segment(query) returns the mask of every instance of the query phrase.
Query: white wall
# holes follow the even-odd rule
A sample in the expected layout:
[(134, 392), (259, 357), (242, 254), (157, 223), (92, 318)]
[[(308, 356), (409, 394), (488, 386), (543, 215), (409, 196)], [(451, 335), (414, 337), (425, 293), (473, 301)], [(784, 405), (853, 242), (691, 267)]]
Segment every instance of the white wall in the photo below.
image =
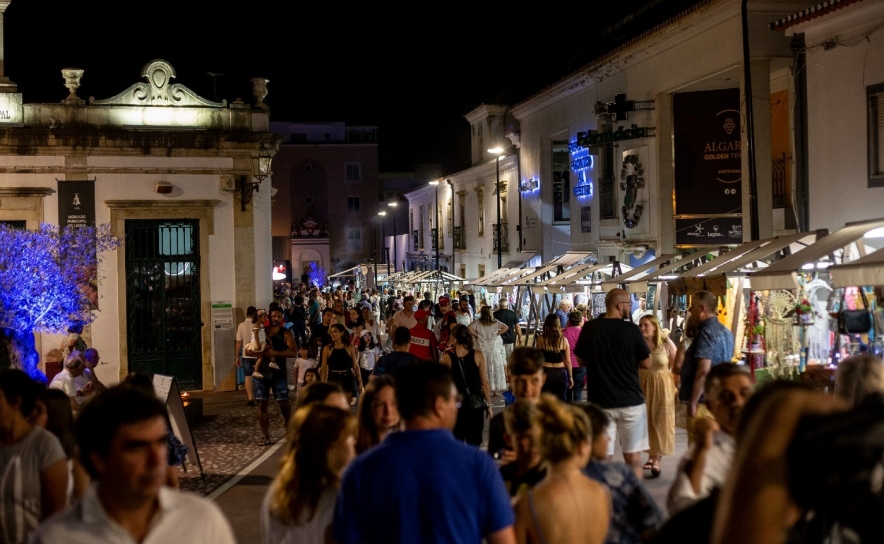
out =
[[(879, 25), (884, 17), (884, 3), (857, 4), (811, 22), (806, 28), (797, 30), (806, 30), (807, 56), (809, 206), (809, 225), (810, 229), (827, 228), (833, 232), (848, 222), (884, 217), (884, 187), (868, 188), (867, 106), (866, 87), (884, 82), (884, 28), (869, 35), (869, 42), (861, 38), (873, 25)], [(840, 45), (826, 51), (819, 42), (838, 36), (841, 42), (854, 44), (850, 47)]]

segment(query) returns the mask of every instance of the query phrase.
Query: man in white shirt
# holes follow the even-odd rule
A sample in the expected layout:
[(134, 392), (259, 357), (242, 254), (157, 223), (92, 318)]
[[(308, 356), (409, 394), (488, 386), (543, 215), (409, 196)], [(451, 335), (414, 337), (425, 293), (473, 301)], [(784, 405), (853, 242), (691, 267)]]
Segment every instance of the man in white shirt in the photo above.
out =
[(229, 523), (215, 504), (203, 498), (164, 487), (167, 473), (167, 436), (169, 432), (164, 406), (156, 397), (133, 387), (124, 385), (112, 388), (85, 407), (79, 419), (77, 438), (80, 459), (92, 478), (93, 484), (82, 499), (63, 512), (49, 519), (38, 527), (32, 535), (30, 544), (79, 544), (130, 543), (157, 544), (171, 542), (186, 542), (190, 544), (234, 544), (235, 540)]
[(411, 295), (406, 295), (403, 300), (403, 309), (396, 312), (387, 324), (387, 334), (391, 336), (397, 327), (402, 326), (410, 329), (416, 325), (417, 321), (414, 315), (414, 297)]
[(653, 313), (646, 308), (646, 300), (644, 297), (640, 297), (638, 301), (639, 303), (639, 308), (632, 312), (632, 322), (638, 324), (641, 317), (648, 314)]
[(238, 325), (236, 336), (235, 348), (236, 366), (238, 367), (242, 366), (244, 370), (244, 382), (248, 400), (247, 401), (247, 406), (255, 406), (253, 380), (252, 376), (256, 359), (251, 357), (244, 357), (243, 347), (247, 344), (252, 341), (252, 332), (254, 325), (258, 318), (257, 311), (254, 306), (248, 306), (246, 313), (246, 319)]
[(730, 363), (722, 363), (712, 368), (706, 378), (705, 385), (707, 407), (715, 419), (702, 418), (696, 422), (694, 428), (694, 443), (681, 461), (668, 497), (668, 509), (671, 516), (710, 495), (712, 490), (723, 485), (731, 469), (735, 448), (734, 436), (741, 413), (754, 389), (747, 367)]
[(71, 407), (75, 414), (79, 412), (82, 405), (93, 399), (97, 391), (92, 382), (88, 377), (84, 375), (85, 361), (82, 351), (72, 351), (65, 360), (63, 370), (56, 375), (49, 384), (50, 388), (58, 389), (64, 391), (70, 399), (71, 403)]

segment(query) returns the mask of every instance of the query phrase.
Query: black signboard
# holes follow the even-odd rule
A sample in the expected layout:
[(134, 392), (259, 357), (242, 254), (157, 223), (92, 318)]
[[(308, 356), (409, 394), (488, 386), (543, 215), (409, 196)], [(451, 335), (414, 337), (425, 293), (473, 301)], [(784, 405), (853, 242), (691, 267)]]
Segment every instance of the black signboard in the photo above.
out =
[(581, 209), (581, 233), (591, 233), (591, 206), (582, 206)]
[(720, 90), (678, 93), (673, 96), (676, 216), (695, 215), (733, 214), (742, 212), (741, 175), (741, 129), (740, 94), (738, 89), (722, 89)]
[(743, 243), (742, 226), (742, 217), (719, 217), (717, 218), (689, 219), (676, 219), (676, 246), (706, 246), (737, 245)]
[(70, 225), (77, 226), (95, 225), (95, 193), (94, 180), (58, 180), (58, 196), (59, 226), (63, 228)]

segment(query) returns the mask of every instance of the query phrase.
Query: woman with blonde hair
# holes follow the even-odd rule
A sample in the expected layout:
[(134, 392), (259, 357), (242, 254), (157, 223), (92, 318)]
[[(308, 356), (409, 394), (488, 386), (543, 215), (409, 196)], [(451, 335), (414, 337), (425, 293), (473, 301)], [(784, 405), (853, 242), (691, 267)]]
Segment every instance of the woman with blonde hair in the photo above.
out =
[(333, 516), (336, 499), (342, 474), (355, 456), (355, 419), (346, 411), (336, 407), (315, 403), (299, 409), (292, 418), (286, 452), (280, 462), (280, 470), (270, 487), (262, 505), (261, 516), (264, 543), (269, 544), (309, 542), (326, 542)]
[(550, 394), (543, 394), (537, 404), (537, 419), (542, 432), (540, 443), (541, 455), (547, 464), (547, 478), (519, 496), (515, 505), (515, 530), (518, 543), (579, 542), (583, 543), (602, 544), (607, 534), (612, 507), (610, 494), (603, 486), (584, 475), (583, 470), (590, 458), (592, 450), (592, 427), (588, 416), (578, 407), (564, 403)]
[(658, 477), (661, 473), (660, 463), (663, 456), (675, 454), (675, 398), (677, 393), (672, 369), (677, 350), (676, 346), (668, 337), (668, 333), (664, 335), (655, 316), (649, 313), (639, 319), (639, 328), (649, 350), (652, 364), (650, 369), (639, 369), (640, 384), (645, 400), (648, 415), (649, 457), (643, 469), (651, 471), (651, 477)]
[(568, 390), (574, 387), (573, 373), (570, 352), (570, 347), (563, 333), (559, 316), (552, 312), (545, 318), (541, 334), (537, 337), (536, 348), (542, 351), (544, 355), (543, 370), (547, 377), (543, 387), (542, 391), (555, 395), (560, 400), (565, 401)]

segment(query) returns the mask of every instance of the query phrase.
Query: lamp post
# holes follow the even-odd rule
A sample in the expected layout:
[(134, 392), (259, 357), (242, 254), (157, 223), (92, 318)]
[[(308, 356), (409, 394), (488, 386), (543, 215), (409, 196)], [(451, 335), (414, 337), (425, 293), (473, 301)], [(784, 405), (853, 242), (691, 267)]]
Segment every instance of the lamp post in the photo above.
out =
[(435, 243), (435, 250), (436, 268), (437, 272), (440, 272), (440, 255), (439, 251), (440, 243), (440, 219), (438, 211), (438, 187), (440, 183), (439, 180), (429, 181), (429, 185), (434, 187), (435, 191), (435, 210), (434, 214), (436, 218), (436, 226), (434, 239)]
[(488, 149), (488, 152), (496, 155), (496, 206), (497, 224), (495, 238), (497, 245), (497, 265), (499, 270), (502, 266), (502, 243), (501, 236), (502, 232), (501, 217), (500, 182), (500, 168), (499, 164), (502, 157), (505, 156), (504, 150), (501, 146)]
[(378, 214), (382, 228), (382, 233), (381, 231), (382, 239), (382, 245), (383, 257), (386, 262), (387, 266), (387, 274), (389, 278), (390, 272), (390, 268), (389, 257), (385, 243), (385, 224), (384, 219), (387, 213), (386, 211), (379, 211)]
[[(397, 270), (398, 256), (397, 242), (396, 235), (397, 237), (396, 228), (396, 213), (394, 208), (393, 213), (393, 244), (394, 264), (393, 268), (395, 272)], [(398, 206), (398, 202), (388, 202), (388, 206), (395, 208)]]

